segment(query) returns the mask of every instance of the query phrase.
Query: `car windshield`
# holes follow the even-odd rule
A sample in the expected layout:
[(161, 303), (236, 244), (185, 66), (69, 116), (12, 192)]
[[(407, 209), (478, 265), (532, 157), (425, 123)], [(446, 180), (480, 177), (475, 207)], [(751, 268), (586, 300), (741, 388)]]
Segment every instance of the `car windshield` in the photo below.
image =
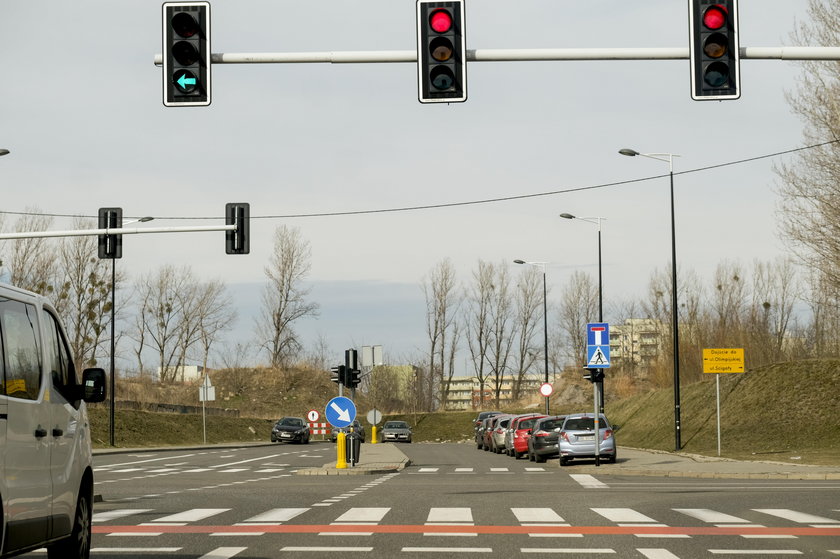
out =
[(536, 418), (533, 418), (529, 419), (525, 419), (520, 421), (518, 425), (518, 429), (522, 430), (523, 429), (527, 429), (531, 428), (534, 424), (536, 420)]
[(278, 423), (279, 425), (284, 426), (294, 426), (298, 427), (303, 426), (303, 420), (298, 418), (282, 418)]
[[(590, 417), (584, 418), (572, 418), (567, 420), (564, 426), (564, 430), (570, 431), (585, 430), (594, 430), (594, 418)], [(608, 426), (602, 417), (599, 421), (599, 429), (608, 428)]]
[(391, 421), (385, 423), (384, 428), (387, 429), (407, 429), (408, 427), (407, 423), (400, 421)]

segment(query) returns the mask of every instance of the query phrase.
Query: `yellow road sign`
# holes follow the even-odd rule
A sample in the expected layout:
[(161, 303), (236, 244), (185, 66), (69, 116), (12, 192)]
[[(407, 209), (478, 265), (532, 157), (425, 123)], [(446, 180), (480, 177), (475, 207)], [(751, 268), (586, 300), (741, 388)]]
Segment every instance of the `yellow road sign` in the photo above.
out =
[(745, 372), (744, 365), (744, 348), (703, 348), (703, 373), (741, 373)]

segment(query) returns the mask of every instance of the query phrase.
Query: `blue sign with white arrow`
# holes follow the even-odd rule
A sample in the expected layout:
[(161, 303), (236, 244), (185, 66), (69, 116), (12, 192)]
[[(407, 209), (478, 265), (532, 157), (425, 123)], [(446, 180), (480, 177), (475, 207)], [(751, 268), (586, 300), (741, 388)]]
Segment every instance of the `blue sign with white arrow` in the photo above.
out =
[(357, 410), (353, 401), (345, 397), (335, 397), (328, 402), (325, 411), (325, 415), (328, 422), (333, 426), (337, 428), (343, 428), (349, 426), (356, 417)]

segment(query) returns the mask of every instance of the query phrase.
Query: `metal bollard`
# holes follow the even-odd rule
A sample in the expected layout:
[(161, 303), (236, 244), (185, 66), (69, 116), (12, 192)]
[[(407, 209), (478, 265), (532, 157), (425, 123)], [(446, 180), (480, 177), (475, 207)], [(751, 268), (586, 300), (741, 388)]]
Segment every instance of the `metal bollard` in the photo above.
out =
[(337, 454), (336, 469), (347, 469), (347, 463), (345, 455), (346, 453), (346, 436), (342, 431), (337, 434), (336, 448), (337, 450)]

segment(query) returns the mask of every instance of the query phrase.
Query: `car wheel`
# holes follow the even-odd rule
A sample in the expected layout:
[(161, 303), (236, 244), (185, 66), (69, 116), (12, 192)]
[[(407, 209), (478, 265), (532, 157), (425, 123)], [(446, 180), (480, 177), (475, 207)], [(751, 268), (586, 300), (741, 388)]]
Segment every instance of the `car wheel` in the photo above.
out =
[(561, 457), (560, 458), (560, 466), (567, 466), (569, 462), (569, 461), (567, 458)]
[(614, 464), (617, 462), (617, 453), (615, 453), (608, 457), (608, 459), (609, 463)]
[(546, 462), (546, 458), (540, 455), (535, 455), (535, 462), (540, 463), (544, 463)]
[(530, 462), (534, 462), (535, 460), (534, 454), (529, 451), (528, 454), (528, 459)]
[(92, 517), (92, 488), (83, 488), (79, 495), (72, 530), (70, 537), (64, 539), (48, 547), (48, 559), (88, 559), (90, 555)]

